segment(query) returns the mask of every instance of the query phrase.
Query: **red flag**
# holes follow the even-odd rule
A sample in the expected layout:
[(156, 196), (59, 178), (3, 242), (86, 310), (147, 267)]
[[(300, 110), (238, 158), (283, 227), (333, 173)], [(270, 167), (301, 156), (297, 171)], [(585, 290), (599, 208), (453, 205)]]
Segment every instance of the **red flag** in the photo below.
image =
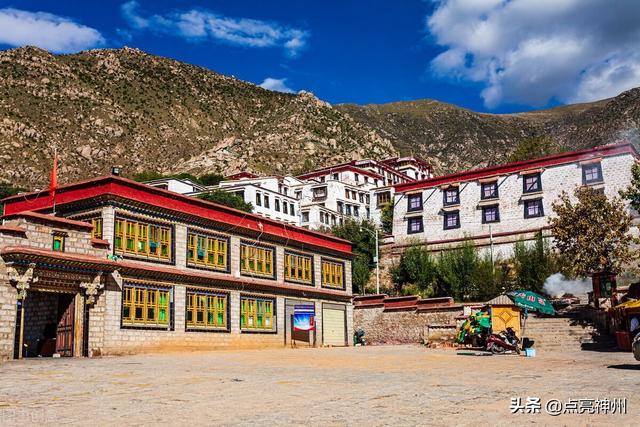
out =
[(50, 181), (50, 193), (52, 197), (55, 197), (55, 194), (57, 186), (57, 165), (58, 161), (57, 150), (55, 150), (54, 153), (53, 165), (52, 167)]

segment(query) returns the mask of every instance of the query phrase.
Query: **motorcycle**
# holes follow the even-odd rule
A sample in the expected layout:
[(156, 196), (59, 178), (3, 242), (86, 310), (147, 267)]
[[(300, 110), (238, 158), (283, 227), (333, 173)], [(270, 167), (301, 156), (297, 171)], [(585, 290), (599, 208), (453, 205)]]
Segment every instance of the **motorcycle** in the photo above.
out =
[(364, 338), (365, 334), (365, 332), (361, 329), (359, 329), (354, 332), (353, 338), (353, 342), (354, 346), (365, 346), (366, 342)]
[(507, 351), (515, 351), (518, 355), (520, 351), (519, 345), (520, 341), (515, 332), (510, 326), (506, 330), (497, 334), (491, 334), (487, 339), (486, 350), (494, 354), (499, 354), (504, 353)]

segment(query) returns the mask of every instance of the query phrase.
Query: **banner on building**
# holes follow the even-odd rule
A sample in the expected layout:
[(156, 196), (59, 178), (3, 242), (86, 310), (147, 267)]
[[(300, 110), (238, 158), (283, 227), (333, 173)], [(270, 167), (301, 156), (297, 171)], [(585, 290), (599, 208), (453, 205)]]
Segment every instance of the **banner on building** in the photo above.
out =
[(310, 331), (315, 330), (315, 324), (314, 320), (315, 314), (315, 305), (295, 305), (294, 310), (293, 321), (294, 331)]

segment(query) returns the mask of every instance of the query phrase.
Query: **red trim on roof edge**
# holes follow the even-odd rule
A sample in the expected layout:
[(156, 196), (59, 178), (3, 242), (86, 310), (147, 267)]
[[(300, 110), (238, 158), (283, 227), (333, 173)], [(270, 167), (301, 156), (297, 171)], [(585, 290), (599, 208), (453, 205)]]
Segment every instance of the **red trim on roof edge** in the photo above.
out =
[(232, 283), (245, 284), (263, 287), (267, 289), (274, 289), (300, 291), (312, 294), (325, 295), (347, 298), (352, 296), (346, 292), (315, 288), (303, 285), (287, 284), (261, 279), (245, 278), (237, 278), (229, 274), (183, 270), (178, 268), (144, 264), (130, 261), (114, 261), (93, 256), (80, 254), (39, 249), (23, 246), (8, 246), (0, 249), (0, 256), (15, 255), (28, 255), (46, 257), (53, 259), (72, 262), (80, 262), (91, 264), (96, 268), (110, 271), (121, 270), (131, 270), (151, 273), (172, 275), (181, 277), (214, 280)]
[[(56, 205), (61, 206), (65, 204), (104, 195), (112, 195), (158, 207), (192, 215), (228, 224), (234, 227), (242, 228), (312, 245), (350, 254), (352, 250), (351, 242), (329, 235), (294, 226), (193, 197), (186, 196), (116, 176), (103, 176), (60, 186), (56, 191)], [(53, 200), (49, 192), (44, 191), (17, 195), (5, 198), (5, 211), (8, 216), (26, 211), (51, 209)]]
[(494, 175), (503, 175), (535, 168), (571, 163), (599, 156), (608, 157), (621, 154), (633, 154), (636, 158), (640, 156), (633, 145), (630, 143), (621, 143), (587, 149), (578, 151), (556, 154), (529, 160), (474, 170), (455, 173), (409, 183), (399, 184), (394, 185), (395, 191), (401, 193), (411, 190), (429, 188), (453, 182), (471, 181)]
[(47, 222), (60, 224), (73, 227), (86, 229), (91, 230), (93, 229), (93, 225), (87, 222), (79, 221), (56, 216), (29, 211), (23, 211), (21, 212), (5, 215), (1, 218), (4, 220), (9, 220), (17, 218), (28, 218), (35, 219)]

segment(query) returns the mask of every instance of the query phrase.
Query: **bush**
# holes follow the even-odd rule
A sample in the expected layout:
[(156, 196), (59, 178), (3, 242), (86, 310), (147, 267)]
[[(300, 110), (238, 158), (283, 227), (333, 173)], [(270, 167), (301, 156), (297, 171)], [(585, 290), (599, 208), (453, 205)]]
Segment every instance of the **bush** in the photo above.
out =
[(376, 226), (370, 220), (358, 221), (351, 219), (347, 219), (342, 224), (338, 224), (332, 227), (331, 232), (337, 237), (349, 240), (353, 245), (353, 251), (356, 257), (352, 264), (352, 284), (354, 293), (361, 293), (365, 288), (370, 279), (371, 272), (375, 266), (374, 259), (376, 250), (375, 241)]
[(438, 276), (437, 266), (428, 250), (423, 246), (415, 246), (409, 248), (403, 255), (399, 264), (392, 268), (391, 273), (393, 281), (396, 286), (395, 290), (399, 294), (407, 294), (407, 289), (415, 289), (417, 293), (423, 296), (429, 295), (433, 295), (435, 291), (436, 280)]
[(215, 189), (200, 195), (198, 197), (205, 200), (234, 208), (242, 211), (249, 212), (249, 213), (253, 212), (253, 204), (245, 202), (243, 198), (235, 194), (230, 193), (217, 189)]
[(522, 242), (517, 242), (514, 246), (514, 263), (516, 275), (516, 282), (515, 284), (518, 289), (523, 289), (540, 292), (547, 277), (556, 272), (557, 268), (554, 256), (550, 249), (548, 244), (544, 241), (540, 232), (538, 232), (534, 244), (529, 244)]

